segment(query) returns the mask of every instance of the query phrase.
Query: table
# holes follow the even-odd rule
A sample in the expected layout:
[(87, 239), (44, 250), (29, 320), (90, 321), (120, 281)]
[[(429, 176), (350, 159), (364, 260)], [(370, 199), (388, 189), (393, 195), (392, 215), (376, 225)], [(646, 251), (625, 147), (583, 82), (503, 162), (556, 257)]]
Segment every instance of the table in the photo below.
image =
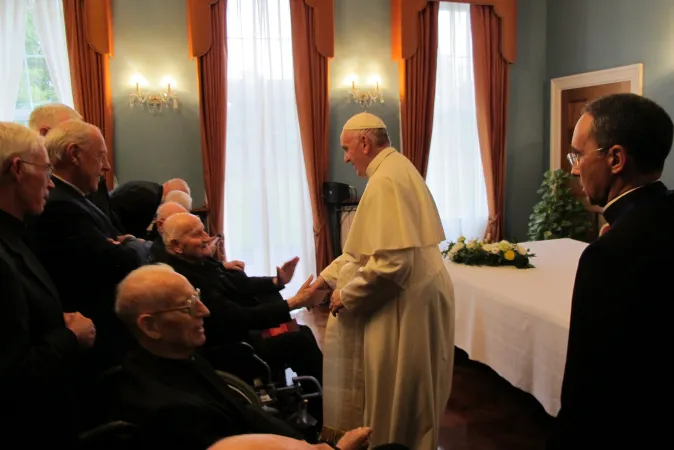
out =
[(513, 385), (533, 395), (551, 415), (556, 416), (560, 408), (560, 396), (566, 355), (573, 285), (579, 257), (588, 244), (569, 239), (521, 243), (537, 255), (531, 262), (537, 267), (533, 269), (517, 269), (510, 267), (474, 267), (456, 264), (446, 260), (445, 264), (454, 285), (456, 314), (455, 345), (467, 352), (470, 358), (488, 365)]

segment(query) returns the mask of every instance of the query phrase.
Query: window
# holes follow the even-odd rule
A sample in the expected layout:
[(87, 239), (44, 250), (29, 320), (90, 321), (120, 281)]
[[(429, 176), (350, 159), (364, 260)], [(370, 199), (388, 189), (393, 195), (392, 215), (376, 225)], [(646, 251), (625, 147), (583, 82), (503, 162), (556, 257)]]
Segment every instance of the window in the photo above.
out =
[(227, 140), (225, 187), (225, 241), (227, 258), (245, 261), (247, 272), (257, 275), (275, 275), (276, 267), (295, 256), (299, 256), (300, 260), (293, 281), (284, 292), (292, 296), (311, 273), (315, 272), (315, 254), (312, 214), (301, 143), (295, 95), (292, 50), (290, 8), (288, 0), (229, 0), (227, 7), (228, 91)]
[(486, 229), (488, 218), (487, 196), (477, 129), (470, 17), (470, 5), (457, 3), (441, 2), (438, 17), (438, 52), (434, 119), (426, 181), (435, 199), (447, 239), (454, 240), (462, 235), (471, 238), (482, 237)]
[(30, 113), (35, 107), (45, 103), (53, 102), (57, 102), (58, 100), (40, 43), (36, 30), (32, 13), (29, 10), (26, 15), (26, 31), (25, 54), (23, 60), (20, 89), (15, 108), (14, 117), (15, 121), (27, 126)]
[[(11, 10), (0, 11), (0, 14), (11, 14), (19, 20), (25, 21), (25, 42), (21, 65), (10, 69), (17, 71), (12, 75), (18, 75), (18, 91), (11, 120), (28, 126), (29, 115), (35, 107), (46, 103), (59, 102), (73, 106), (72, 91), (69, 68), (62, 0), (18, 0)], [(24, 26), (17, 26), (15, 32), (23, 32)], [(17, 4), (23, 2), (22, 6)]]

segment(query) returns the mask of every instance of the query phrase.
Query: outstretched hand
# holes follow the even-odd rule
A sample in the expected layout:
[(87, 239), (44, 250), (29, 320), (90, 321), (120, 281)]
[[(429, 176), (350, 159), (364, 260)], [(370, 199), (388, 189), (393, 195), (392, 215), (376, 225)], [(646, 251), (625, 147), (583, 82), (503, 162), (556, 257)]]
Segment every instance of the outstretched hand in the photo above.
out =
[(360, 427), (347, 432), (337, 443), (337, 447), (343, 450), (358, 450), (367, 448), (369, 446), (369, 442), (372, 432), (372, 428), (366, 427)]
[(281, 266), (277, 268), (277, 278), (278, 282), (281, 286), (285, 286), (292, 280), (297, 265), (299, 261), (299, 257), (294, 257), (294, 258), (286, 262)]
[(326, 281), (320, 276), (318, 276), (314, 282), (309, 286), (309, 290), (313, 293), (320, 290), (325, 290), (325, 291), (329, 290), (329, 287)]

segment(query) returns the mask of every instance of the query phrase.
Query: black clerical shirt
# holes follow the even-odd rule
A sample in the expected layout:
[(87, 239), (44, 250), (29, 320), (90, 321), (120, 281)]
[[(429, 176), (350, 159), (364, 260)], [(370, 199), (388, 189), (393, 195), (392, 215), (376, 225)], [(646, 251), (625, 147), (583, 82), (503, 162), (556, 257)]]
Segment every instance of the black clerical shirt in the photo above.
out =
[(141, 442), (151, 448), (204, 449), (221, 439), (230, 436), (253, 433), (274, 434), (300, 439), (304, 438), (283, 422), (270, 415), (259, 407), (248, 403), (230, 389), (211, 366), (201, 357), (196, 354), (188, 359), (181, 360), (161, 358), (140, 347), (128, 354), (119, 382), (115, 417), (140, 425), (142, 431)]

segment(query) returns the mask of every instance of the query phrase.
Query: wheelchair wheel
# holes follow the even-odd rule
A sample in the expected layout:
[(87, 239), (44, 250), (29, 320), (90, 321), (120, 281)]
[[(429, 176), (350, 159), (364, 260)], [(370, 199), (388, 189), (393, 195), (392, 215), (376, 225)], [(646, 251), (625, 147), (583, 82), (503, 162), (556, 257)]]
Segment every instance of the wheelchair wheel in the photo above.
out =
[(239, 395), (249, 403), (255, 405), (262, 406), (262, 403), (259, 397), (252, 387), (238, 377), (222, 371), (217, 371), (218, 374), (232, 391)]

